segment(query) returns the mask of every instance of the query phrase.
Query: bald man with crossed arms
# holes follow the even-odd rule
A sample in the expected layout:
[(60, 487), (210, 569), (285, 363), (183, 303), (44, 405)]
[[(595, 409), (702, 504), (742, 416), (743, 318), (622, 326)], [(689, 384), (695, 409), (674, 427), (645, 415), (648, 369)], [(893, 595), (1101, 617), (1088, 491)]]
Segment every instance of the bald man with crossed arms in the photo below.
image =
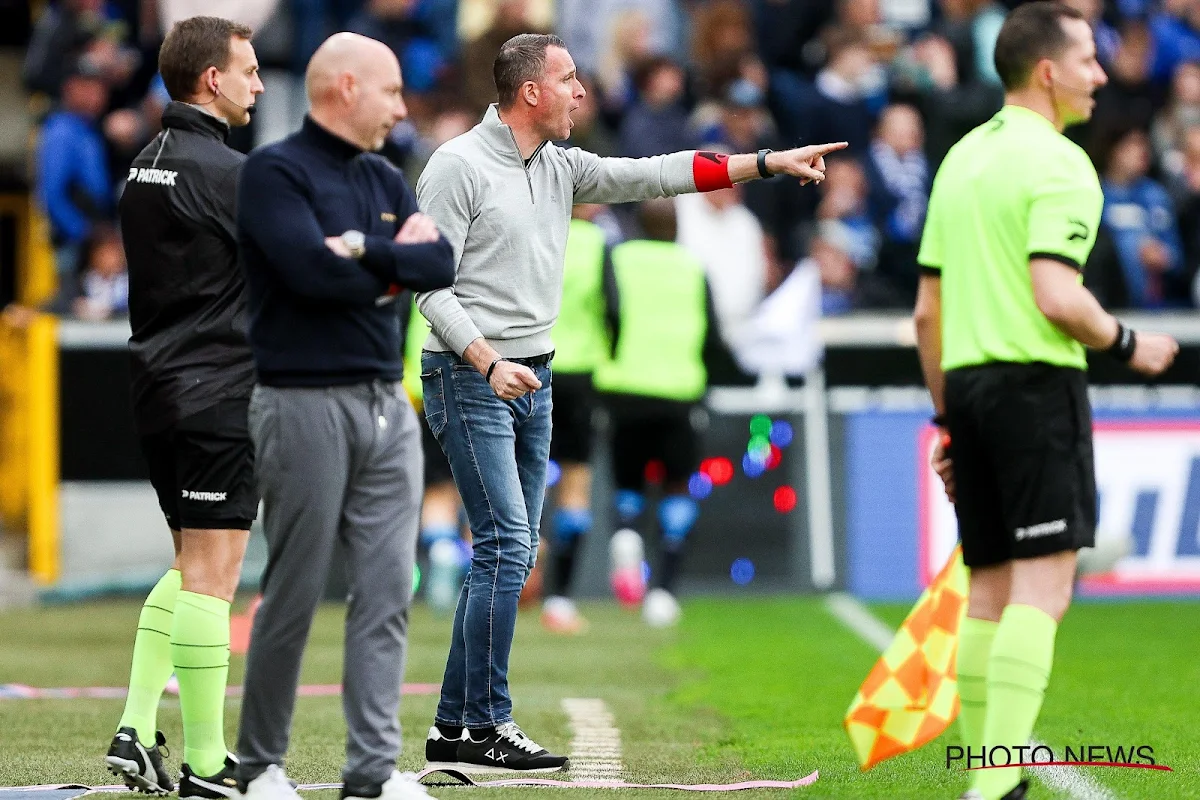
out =
[(259, 376), (248, 411), (269, 552), (247, 663), (239, 740), (238, 788), (251, 800), (299, 800), (283, 769), (303, 652), (337, 538), (345, 544), (349, 599), (346, 626), (343, 702), (348, 732), (341, 798), (412, 800), (428, 796), (412, 776), (395, 770), (401, 742), (398, 715), (422, 488), (422, 456), (418, 421), (401, 385), (402, 353), (396, 296), (403, 288), (430, 292), (453, 282), (452, 250), (430, 219), (421, 213), (402, 175), (377, 154), (392, 127), (406, 115), (400, 69), (395, 55), (381, 42), (343, 32), (328, 39), (313, 56), (305, 76), (311, 111), (298, 133), (252, 154), (245, 163), (238, 196), (238, 245), (247, 278), (250, 315), (249, 338)]

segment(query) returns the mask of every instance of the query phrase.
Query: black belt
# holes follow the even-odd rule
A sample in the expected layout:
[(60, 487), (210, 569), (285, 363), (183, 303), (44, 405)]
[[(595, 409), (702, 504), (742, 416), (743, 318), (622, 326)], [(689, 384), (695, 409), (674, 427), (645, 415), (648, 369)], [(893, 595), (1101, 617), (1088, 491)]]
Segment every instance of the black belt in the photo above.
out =
[(531, 367), (536, 367), (545, 366), (551, 363), (554, 355), (554, 350), (549, 353), (530, 357), (520, 358), (516, 358), (504, 357), (504, 360), (520, 364)]
[[(538, 367), (550, 364), (556, 352), (552, 351), (549, 353), (528, 357), (500, 357), (505, 361), (516, 363), (531, 367)], [(452, 352), (437, 352), (436, 355), (444, 355), (461, 364), (468, 364), (469, 362)], [(435, 352), (433, 351), (422, 351), (425, 352)]]

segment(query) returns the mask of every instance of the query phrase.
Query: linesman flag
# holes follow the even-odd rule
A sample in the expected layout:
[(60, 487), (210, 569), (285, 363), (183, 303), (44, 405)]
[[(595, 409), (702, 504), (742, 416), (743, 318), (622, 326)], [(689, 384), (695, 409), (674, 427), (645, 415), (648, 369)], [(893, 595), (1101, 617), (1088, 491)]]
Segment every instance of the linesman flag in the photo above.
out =
[(967, 608), (968, 575), (959, 546), (910, 612), (893, 639), (863, 683), (846, 713), (844, 724), (863, 772), (885, 760), (916, 749), (938, 737), (955, 719), (959, 711), (955, 665), (958, 633)]

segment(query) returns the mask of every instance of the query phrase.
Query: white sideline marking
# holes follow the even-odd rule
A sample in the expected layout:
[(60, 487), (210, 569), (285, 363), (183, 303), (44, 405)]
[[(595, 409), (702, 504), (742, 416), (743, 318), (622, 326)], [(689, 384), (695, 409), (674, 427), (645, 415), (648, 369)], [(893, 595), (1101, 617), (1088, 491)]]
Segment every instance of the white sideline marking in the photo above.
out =
[(614, 724), (614, 717), (601, 699), (575, 699), (569, 698), (562, 701), (562, 706), (568, 717), (573, 737), (571, 741), (569, 757), (570, 761), (569, 773), (571, 782), (596, 780), (610, 781), (616, 784), (624, 783), (620, 733)]
[[(895, 633), (889, 626), (877, 617), (864, 605), (851, 595), (839, 592), (826, 596), (825, 604), (830, 613), (861, 639), (879, 651), (883, 651), (891, 642)], [(1076, 768), (1061, 767), (1040, 767), (1030, 771), (1048, 787), (1066, 794), (1073, 800), (1118, 800), (1116, 794)], [(1032, 744), (1043, 744), (1034, 740)]]

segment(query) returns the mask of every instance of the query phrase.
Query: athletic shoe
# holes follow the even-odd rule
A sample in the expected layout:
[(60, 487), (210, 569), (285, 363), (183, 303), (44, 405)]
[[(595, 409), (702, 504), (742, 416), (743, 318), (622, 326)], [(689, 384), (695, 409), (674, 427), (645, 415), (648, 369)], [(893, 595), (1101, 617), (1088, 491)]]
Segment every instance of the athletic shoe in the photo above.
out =
[(284, 770), (277, 765), (272, 764), (247, 784), (238, 783), (243, 796), (241, 800), (301, 800), (294, 783), (289, 780)]
[(216, 775), (205, 777), (196, 775), (187, 763), (182, 764), (179, 785), (179, 798), (192, 797), (205, 798), (205, 800), (218, 800), (222, 798), (232, 798), (240, 796), (235, 775), (239, 760), (232, 754), (227, 754), (223, 768)]
[[(1000, 798), (1000, 800), (1023, 800), (1027, 797), (1028, 785), (1028, 780), (1022, 780), (1020, 783)], [(959, 800), (985, 800), (984, 796), (976, 790), (971, 790), (960, 796)]]
[(424, 786), (417, 781), (414, 773), (404, 773), (394, 770), (388, 780), (382, 784), (376, 784), (368, 786), (344, 786), (339, 796), (344, 800), (419, 800), (430, 797)]
[(566, 769), (569, 764), (567, 756), (554, 755), (525, 735), (514, 721), (496, 727), (493, 732), (477, 740), (469, 730), (468, 736), (459, 743), (457, 753), (459, 769), (464, 772), (479, 773), (535, 773), (554, 772)]
[(426, 768), (445, 769), (457, 769), (461, 767), (458, 763), (458, 750), (460, 742), (468, 739), (468, 733), (464, 728), (459, 739), (451, 739), (445, 736), (435, 724), (429, 730), (426, 741), (425, 752), (427, 761)]
[(677, 624), (681, 614), (681, 610), (678, 602), (672, 594), (663, 588), (655, 588), (648, 593), (644, 602), (642, 611), (643, 619), (649, 626), (659, 628), (669, 627)]
[(166, 749), (166, 739), (161, 731), (156, 732), (156, 743), (148, 748), (141, 743), (134, 727), (121, 727), (111, 742), (105, 761), (110, 772), (122, 778), (130, 789), (153, 795), (165, 795), (174, 789), (174, 785), (163, 764), (160, 748)]
[(541, 620), (542, 626), (550, 632), (571, 635), (580, 634), (586, 630), (587, 622), (581, 617), (573, 600), (562, 596), (553, 596), (546, 599), (543, 605)]

